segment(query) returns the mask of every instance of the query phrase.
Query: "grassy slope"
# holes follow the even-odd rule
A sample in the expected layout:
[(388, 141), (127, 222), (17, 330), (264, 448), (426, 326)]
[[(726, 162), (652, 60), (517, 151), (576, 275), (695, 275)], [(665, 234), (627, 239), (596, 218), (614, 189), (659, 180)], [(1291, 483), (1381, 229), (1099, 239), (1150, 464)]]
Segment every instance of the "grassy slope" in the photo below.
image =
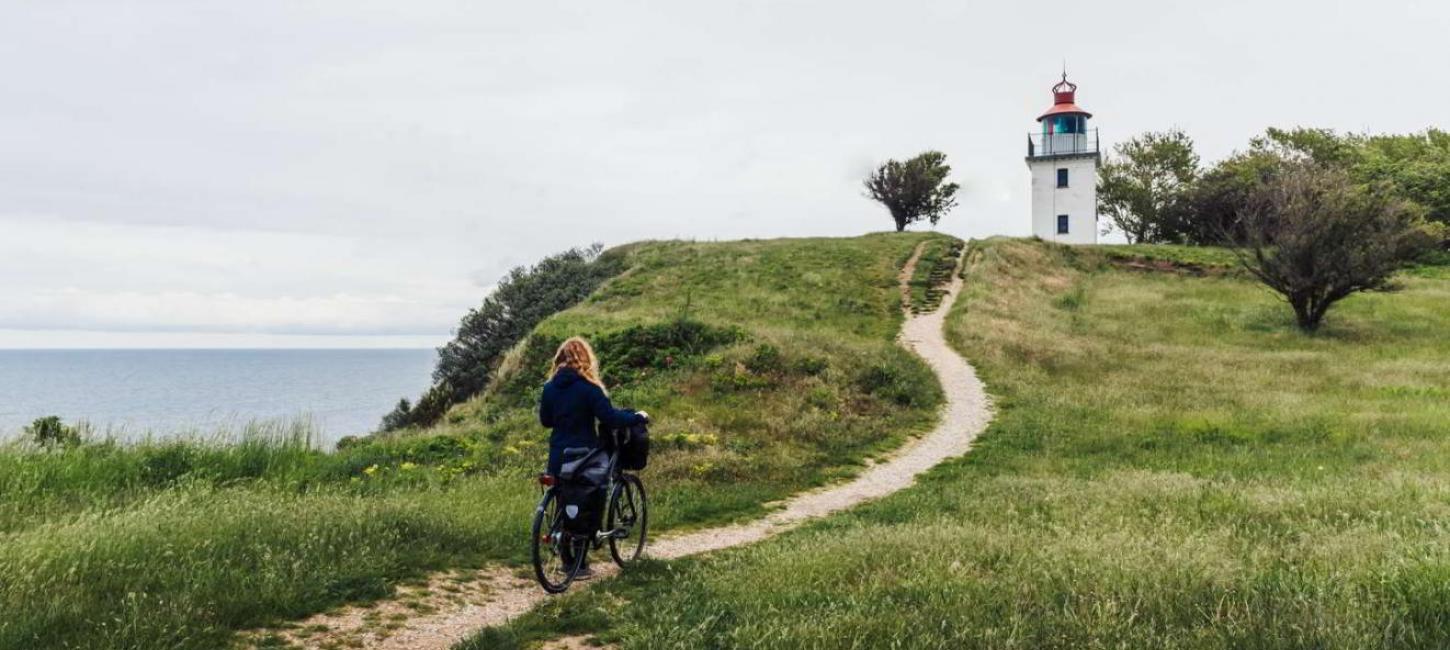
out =
[(655, 444), (670, 451), (651, 463), (647, 476), (652, 485), (680, 489), (654, 490), (653, 515), (664, 525), (707, 523), (760, 512), (760, 504), (849, 473), (864, 456), (899, 443), (903, 434), (924, 429), (941, 397), (924, 365), (892, 344), (901, 320), (895, 274), (917, 243), (946, 237), (881, 235), (848, 240), (834, 239), (751, 241), (722, 244), (643, 244), (632, 251), (633, 270), (612, 282), (584, 304), (553, 317), (538, 327), (539, 338), (518, 354), (520, 364), (498, 390), (455, 411), (441, 431), (493, 440), (512, 455), (495, 460), (534, 470), (547, 447), (535, 421), (536, 394), (557, 339), (579, 333), (598, 343), (607, 359), (610, 335), (633, 326), (667, 324), (683, 317), (713, 326), (739, 328), (746, 337), (737, 343), (643, 368), (603, 368), (615, 403), (646, 408), (657, 417)]
[[(257, 441), (238, 445), (157, 444), (128, 447), (100, 444), (42, 453), (0, 447), (0, 628), (0, 647), (216, 648), (237, 628), (302, 615), (340, 602), (386, 594), (397, 581), (430, 569), (523, 558), (526, 520), (538, 493), (529, 479), (543, 462), (545, 432), (534, 421), (533, 392), (543, 379), (543, 365), (529, 362), (510, 371), (511, 385), (452, 413), (449, 425), (412, 435), (379, 439), (334, 453), (315, 452), (284, 431), (282, 443)], [(631, 246), (631, 270), (581, 305), (545, 322), (541, 334), (610, 334), (628, 326), (671, 323), (683, 313), (710, 326), (738, 328), (744, 340), (700, 354), (626, 369), (629, 376), (610, 377), (617, 402), (646, 407), (657, 417), (658, 455), (645, 475), (657, 497), (652, 515), (662, 528), (759, 513), (763, 503), (853, 469), (864, 457), (927, 425), (941, 395), (927, 368), (891, 343), (900, 321), (896, 271), (925, 235), (880, 235), (841, 240), (783, 240), (706, 244), (663, 242)]]
[(1441, 648), (1450, 644), (1450, 344), (1450, 269), (1420, 269), (1406, 276), (1400, 292), (1355, 296), (1333, 311), (1321, 336), (1300, 335), (1284, 305), (1243, 279), (1114, 270), (1099, 252), (1021, 241), (975, 244), (967, 289), (950, 314), (948, 337), (976, 365), (997, 399), (998, 415), (972, 455), (936, 470), (918, 487), (809, 528), (707, 559), (651, 567), (602, 586), (618, 598), (584, 594), (553, 602), (548, 610), (478, 639), (474, 647), (502, 647), (562, 630), (597, 631), (629, 648), (714, 647), (960, 647)]

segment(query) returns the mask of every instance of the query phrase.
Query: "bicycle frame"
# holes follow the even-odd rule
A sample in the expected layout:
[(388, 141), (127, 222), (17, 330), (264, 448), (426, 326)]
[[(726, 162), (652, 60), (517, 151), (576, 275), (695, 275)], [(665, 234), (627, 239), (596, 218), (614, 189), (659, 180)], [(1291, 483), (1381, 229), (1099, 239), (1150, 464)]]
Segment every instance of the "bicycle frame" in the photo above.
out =
[[(606, 501), (606, 508), (608, 508), (608, 499), (613, 493), (621, 478), (623, 471), (619, 469), (618, 464), (620, 449), (620, 444), (618, 430), (613, 430), (611, 434), (612, 450), (609, 454), (608, 471), (608, 479), (603, 491)], [(597, 549), (602, 541), (612, 536), (625, 537), (628, 531), (623, 529), (614, 529), (606, 531), (602, 530), (596, 532), (591, 542), (591, 547)], [(540, 476), (541, 496), (557, 488), (558, 476), (543, 474)]]
[[(609, 455), (608, 474), (608, 480), (605, 487), (606, 511), (609, 507), (609, 501), (620, 479), (622, 472), (618, 466), (618, 462), (621, 445), (619, 439), (618, 430), (611, 430), (612, 450)], [(627, 535), (627, 530), (614, 529), (607, 531), (597, 531), (593, 541), (594, 547), (598, 548), (601, 541), (613, 536), (623, 537)], [(600, 513), (605, 516), (608, 513)]]

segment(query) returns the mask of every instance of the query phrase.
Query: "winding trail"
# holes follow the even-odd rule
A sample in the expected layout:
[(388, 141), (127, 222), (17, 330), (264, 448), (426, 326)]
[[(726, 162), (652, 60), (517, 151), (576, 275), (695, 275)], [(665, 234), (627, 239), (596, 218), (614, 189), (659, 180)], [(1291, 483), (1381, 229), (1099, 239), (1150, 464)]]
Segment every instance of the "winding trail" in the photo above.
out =
[[(756, 521), (708, 529), (653, 541), (646, 551), (652, 558), (673, 559), (759, 541), (812, 520), (909, 487), (918, 475), (941, 462), (967, 452), (991, 419), (990, 402), (972, 367), (948, 346), (943, 331), (945, 317), (964, 281), (956, 273), (939, 307), (931, 313), (908, 315), (897, 341), (925, 360), (938, 377), (947, 400), (940, 422), (931, 432), (907, 444), (851, 481), (796, 495), (785, 502), (782, 508)], [(503, 624), (549, 598), (535, 583), (500, 567), (468, 576), (453, 573), (433, 577), (428, 586), (401, 589), (396, 599), (365, 609), (352, 607), (342, 612), (317, 616), (302, 623), (298, 629), (328, 629), (300, 639), (294, 632), (286, 634), (290, 641), (309, 647), (344, 641), (343, 645), (382, 650), (446, 650), (480, 628)], [(925, 244), (920, 245), (899, 274), (905, 307), (909, 307), (908, 284)], [(609, 572), (602, 561), (596, 568), (602, 580)], [(436, 593), (454, 594), (438, 601)]]

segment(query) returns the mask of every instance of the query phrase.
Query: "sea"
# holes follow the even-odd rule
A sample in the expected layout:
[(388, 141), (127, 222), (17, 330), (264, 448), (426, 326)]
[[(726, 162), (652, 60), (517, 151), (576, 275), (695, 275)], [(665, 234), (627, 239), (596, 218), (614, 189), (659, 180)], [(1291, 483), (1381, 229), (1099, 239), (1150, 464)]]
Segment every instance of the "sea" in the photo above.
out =
[(319, 445), (328, 447), (341, 437), (375, 431), (380, 420), (403, 396), (414, 401), (429, 385), (436, 354), (433, 349), (389, 349), (299, 350), (295, 349), (139, 350), (102, 350), (0, 350), (0, 440), (12, 439), (37, 418), (54, 415), (69, 424), (87, 423), (93, 435), (128, 440), (177, 437), (226, 437), (256, 424), (309, 422)]

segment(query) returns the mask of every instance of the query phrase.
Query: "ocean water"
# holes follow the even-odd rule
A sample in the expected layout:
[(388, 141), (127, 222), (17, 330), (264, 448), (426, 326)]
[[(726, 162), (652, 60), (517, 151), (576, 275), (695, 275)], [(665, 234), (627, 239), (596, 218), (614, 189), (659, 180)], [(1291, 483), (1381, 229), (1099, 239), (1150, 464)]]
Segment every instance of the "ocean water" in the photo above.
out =
[(344, 436), (370, 432), (401, 397), (416, 398), (428, 386), (436, 352), (430, 349), (386, 350), (247, 350), (0, 350), (0, 439), (9, 439), (36, 418), (56, 414), (69, 423), (86, 420), (95, 431), (126, 439), (180, 436), (214, 436), (219, 431), (238, 430), (250, 422), (310, 418), (323, 443), (329, 444)]

